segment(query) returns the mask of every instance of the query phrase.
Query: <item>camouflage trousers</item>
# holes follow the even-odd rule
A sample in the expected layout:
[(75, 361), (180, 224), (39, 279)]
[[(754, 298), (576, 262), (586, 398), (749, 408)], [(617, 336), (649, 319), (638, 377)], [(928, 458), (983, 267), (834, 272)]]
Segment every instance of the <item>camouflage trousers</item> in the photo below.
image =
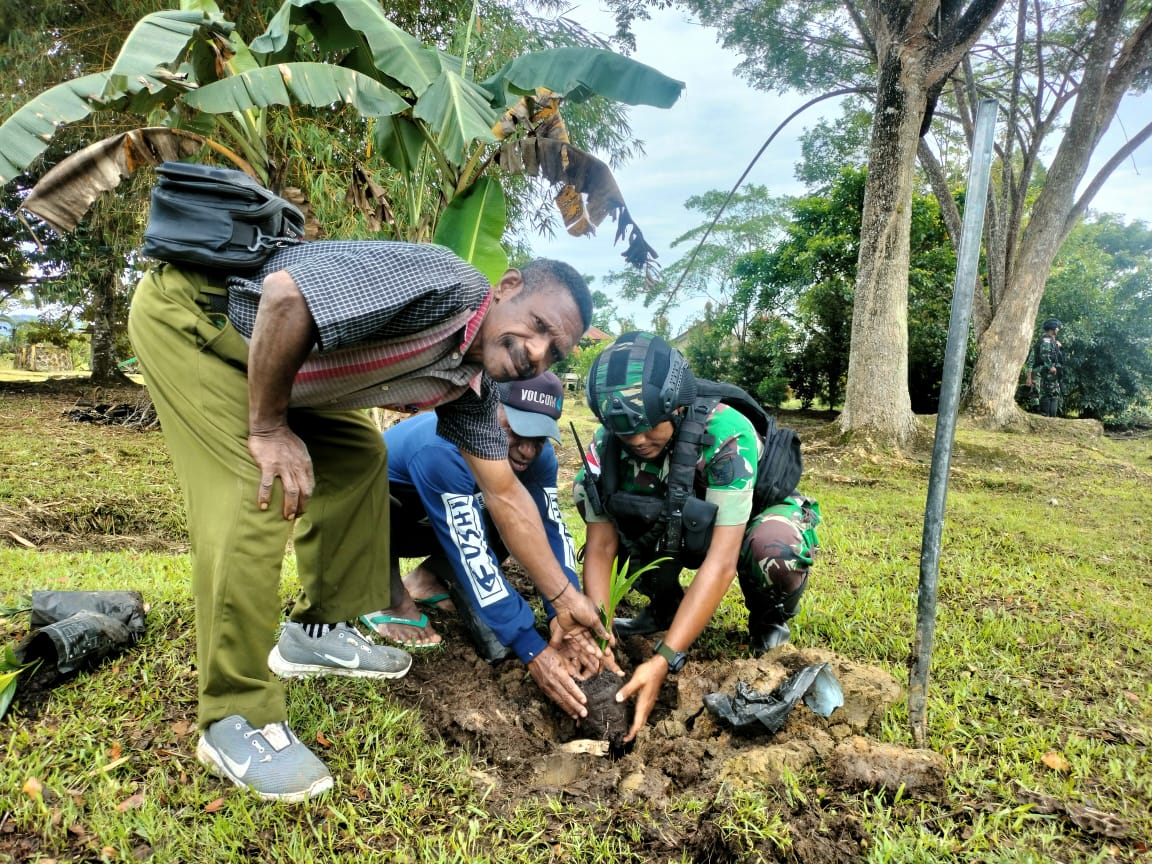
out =
[[(822, 521), (818, 501), (796, 494), (767, 508), (748, 522), (737, 563), (737, 573), (744, 592), (762, 593), (774, 589), (789, 593), (803, 584), (818, 548), (816, 528)], [(635, 586), (639, 592), (655, 600), (665, 590), (679, 588), (678, 577), (684, 565), (679, 559), (672, 558), (666, 560), (653, 570), (641, 575)], [(635, 566), (646, 564), (657, 558), (659, 553), (636, 554)]]
[(1046, 416), (1054, 417), (1058, 415), (1061, 392), (1061, 382), (1058, 373), (1052, 373), (1047, 370), (1043, 370), (1033, 379), (1036, 381), (1039, 393), (1039, 405), (1040, 413)]
[(788, 593), (797, 589), (804, 583), (818, 547), (817, 527), (822, 521), (818, 502), (801, 495), (794, 495), (768, 508), (751, 520), (745, 533), (737, 565), (738, 575), (747, 595), (749, 587), (758, 593), (773, 588)]

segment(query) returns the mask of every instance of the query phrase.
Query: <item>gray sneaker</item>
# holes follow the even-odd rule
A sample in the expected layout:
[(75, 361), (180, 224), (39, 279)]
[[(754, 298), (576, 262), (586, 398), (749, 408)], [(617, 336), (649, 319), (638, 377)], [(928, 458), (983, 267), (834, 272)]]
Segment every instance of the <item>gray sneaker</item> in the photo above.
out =
[(375, 678), (401, 678), (408, 672), (412, 662), (411, 656), (398, 648), (373, 644), (355, 629), (345, 624), (338, 624), (322, 637), (314, 638), (307, 635), (300, 623), (288, 622), (283, 627), (277, 644), (269, 654), (268, 664), (271, 671), (283, 678), (322, 675), (334, 675)]
[(263, 800), (302, 801), (332, 789), (333, 779), (327, 768), (293, 733), (286, 722), (272, 723), (257, 730), (240, 715), (233, 715), (209, 725), (200, 738), (196, 753), (198, 760), (216, 774), (229, 780), (238, 786), (250, 788)]

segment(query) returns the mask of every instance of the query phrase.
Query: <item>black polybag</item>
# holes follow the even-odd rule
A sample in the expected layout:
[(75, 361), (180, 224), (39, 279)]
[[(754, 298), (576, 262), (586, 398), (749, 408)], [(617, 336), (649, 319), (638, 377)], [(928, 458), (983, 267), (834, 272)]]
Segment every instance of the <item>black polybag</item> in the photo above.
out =
[(806, 705), (821, 716), (827, 717), (838, 707), (844, 704), (842, 690), (827, 662), (805, 667), (792, 675), (770, 693), (766, 694), (753, 690), (743, 681), (737, 682), (735, 697), (720, 692), (706, 695), (702, 699), (709, 712), (728, 723), (741, 732), (757, 731), (762, 726), (772, 733), (778, 732), (795, 706), (803, 699)]
[(33, 628), (16, 648), (17, 659), (24, 664), (41, 660), (42, 671), (53, 677), (67, 675), (83, 668), (93, 666), (106, 657), (126, 649), (136, 642), (145, 631), (145, 611), (142, 595), (135, 591), (33, 591), (30, 623)]

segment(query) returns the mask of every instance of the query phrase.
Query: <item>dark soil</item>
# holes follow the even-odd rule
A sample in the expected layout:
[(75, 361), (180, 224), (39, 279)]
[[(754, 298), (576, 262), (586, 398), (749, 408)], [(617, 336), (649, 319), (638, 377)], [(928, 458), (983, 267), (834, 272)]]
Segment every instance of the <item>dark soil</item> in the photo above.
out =
[(607, 741), (612, 755), (617, 757), (623, 755), (625, 747), (624, 738), (631, 724), (627, 704), (616, 701), (616, 695), (623, 683), (623, 679), (613, 673), (605, 671), (580, 682), (580, 687), (587, 698), (586, 708), (589, 714), (578, 723), (579, 731), (589, 738)]

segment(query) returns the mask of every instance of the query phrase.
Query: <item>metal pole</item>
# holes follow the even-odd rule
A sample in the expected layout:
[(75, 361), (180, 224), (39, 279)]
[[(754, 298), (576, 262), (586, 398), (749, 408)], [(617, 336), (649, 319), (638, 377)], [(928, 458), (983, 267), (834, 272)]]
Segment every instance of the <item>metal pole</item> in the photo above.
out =
[(995, 125), (998, 107), (995, 99), (983, 99), (978, 108), (950, 318), (928, 491), (922, 540), (915, 640), (910, 672), (908, 702), (913, 738), (916, 746), (924, 747), (927, 739), (926, 704), (929, 673), (935, 626), (941, 535), (950, 464), (969, 330), (974, 289), (978, 272), (982, 233), (992, 159)]

